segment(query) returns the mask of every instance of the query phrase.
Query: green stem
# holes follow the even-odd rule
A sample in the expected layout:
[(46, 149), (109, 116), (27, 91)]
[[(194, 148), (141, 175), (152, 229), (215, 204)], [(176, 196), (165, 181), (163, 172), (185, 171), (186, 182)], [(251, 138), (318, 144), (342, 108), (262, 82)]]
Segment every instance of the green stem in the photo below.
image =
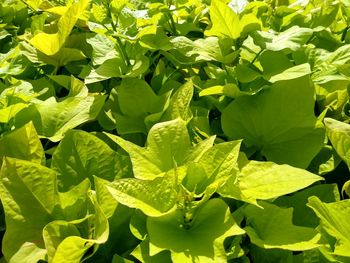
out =
[(178, 35), (177, 34), (177, 32), (175, 22), (171, 13), (166, 13), (168, 17), (170, 22), (169, 25), (174, 36)]
[(118, 44), (118, 48), (127, 66), (130, 66), (131, 65), (130, 60), (127, 54), (124, 46), (122, 42), (119, 37), (115, 36), (115, 40), (116, 39)]
[[(122, 58), (124, 61), (126, 65), (127, 66), (131, 66), (129, 58), (127, 54), (124, 46), (122, 42), (118, 36), (112, 36), (117, 40), (117, 44), (120, 55), (121, 53)], [(117, 32), (117, 28), (113, 20), (113, 16), (112, 15), (111, 10), (108, 3), (106, 3), (107, 14), (111, 21), (111, 25), (114, 32)]]
[(256, 55), (250, 64), (252, 65), (260, 55), (263, 51), (263, 49), (261, 49)]

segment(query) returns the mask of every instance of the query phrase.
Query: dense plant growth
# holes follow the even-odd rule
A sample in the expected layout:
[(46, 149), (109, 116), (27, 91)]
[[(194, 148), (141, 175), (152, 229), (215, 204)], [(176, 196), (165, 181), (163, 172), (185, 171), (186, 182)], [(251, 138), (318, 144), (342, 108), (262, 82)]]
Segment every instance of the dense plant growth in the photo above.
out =
[(0, 182), (2, 255), (0, 262), (18, 263), (135, 262), (175, 263), (198, 262), (235, 262), (282, 263), (350, 262), (350, 101), (350, 0), (267, 0), (263, 1), (181, 0), (2, 0), (0, 5)]

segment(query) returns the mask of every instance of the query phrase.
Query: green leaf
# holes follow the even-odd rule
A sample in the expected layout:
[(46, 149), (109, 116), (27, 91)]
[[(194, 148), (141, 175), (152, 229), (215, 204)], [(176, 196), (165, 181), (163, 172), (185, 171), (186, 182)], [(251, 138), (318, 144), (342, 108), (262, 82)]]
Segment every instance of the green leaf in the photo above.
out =
[(303, 190), (295, 193), (293, 195), (289, 195), (281, 197), (274, 201), (274, 205), (275, 204), (281, 207), (293, 207), (293, 221), (296, 225), (316, 228), (319, 223), (319, 219), (315, 215), (312, 210), (308, 207), (306, 205), (310, 196), (315, 196), (319, 198), (325, 202), (335, 202), (340, 200), (339, 190), (336, 184), (322, 184), (320, 185), (316, 185), (312, 187)]
[(102, 34), (94, 34), (96, 35), (88, 36), (87, 39), (87, 43), (91, 46), (92, 50), (92, 54), (91, 56), (93, 65), (99, 65), (103, 64), (106, 60), (115, 58), (120, 56), (119, 55), (115, 48), (115, 44), (111, 39), (106, 36)]
[(324, 138), (324, 129), (317, 124), (317, 120), (314, 114), (314, 91), (310, 84), (310, 79), (306, 75), (305, 77), (283, 81), (278, 81), (270, 87), (253, 96), (243, 96), (236, 99), (227, 107), (224, 110), (222, 114), (222, 128), (226, 135), (233, 139), (243, 139), (246, 146), (256, 149), (269, 160), (281, 164), (285, 163), (294, 166), (302, 168), (306, 168), (322, 147)]
[(292, 167), (288, 165), (280, 165), (270, 162), (263, 162), (251, 161), (241, 169), (235, 177), (231, 177), (219, 190), (219, 194), (236, 199), (249, 202), (251, 203), (251, 200), (267, 200), (291, 193), (295, 192), (323, 179), (322, 177), (313, 174), (305, 170)]
[(71, 5), (63, 15), (62, 15), (57, 24), (58, 32), (54, 34), (49, 34), (42, 32), (37, 34), (28, 42), (32, 45), (37, 49), (43, 53), (50, 56), (56, 54), (64, 45), (67, 38), (71, 32), (78, 19), (78, 17), (82, 15), (89, 4), (89, 0), (82, 0), (78, 2)]
[(153, 91), (151, 87), (145, 81), (135, 78), (127, 78), (123, 79), (121, 85), (117, 87), (116, 92), (117, 90), (118, 96), (119, 106), (122, 113), (133, 117), (145, 115), (147, 112), (152, 113), (158, 112), (162, 110), (164, 103), (164, 96), (157, 96)]
[(8, 158), (4, 158), (4, 162), (1, 171), (0, 195), (5, 212), (6, 226), (6, 230), (3, 241), (3, 246), (2, 250), (7, 261), (14, 262), (23, 261), (34, 262), (45, 259), (46, 251), (42, 235), (42, 230), (57, 212), (57, 207), (59, 204), (59, 198), (56, 183), (56, 175), (54, 171), (35, 163), (27, 161)]
[(309, 28), (302, 28), (297, 26), (293, 26), (285, 31), (278, 34), (275, 34), (271, 32), (266, 32), (260, 31), (253, 34), (254, 42), (264, 49), (275, 51), (287, 50), (288, 51), (296, 51), (309, 40), (313, 33), (313, 30)]
[(31, 119), (40, 137), (48, 138), (52, 141), (56, 142), (62, 139), (67, 131), (83, 123), (96, 118), (103, 105), (105, 98), (103, 95), (89, 94), (85, 96), (69, 97), (59, 102), (53, 97), (33, 105), (31, 107), (17, 115), (16, 120), (16, 124), (19, 126)]
[(187, 188), (188, 190), (193, 191), (199, 194), (211, 188), (215, 190), (230, 177), (232, 176), (232, 171), (237, 165), (237, 161), (239, 154), (239, 150), (241, 145), (241, 141), (233, 141), (218, 144), (208, 149), (196, 163), (192, 170), (190, 166), (187, 172), (187, 175), (183, 183)]
[(244, 209), (244, 213), (247, 219), (247, 226), (244, 228), (248, 235), (252, 243), (262, 248), (269, 249), (277, 248), (294, 251), (301, 251), (308, 250), (319, 247), (323, 244), (320, 243), (321, 235), (317, 231), (312, 228), (297, 226), (292, 223), (293, 208), (282, 208), (266, 202), (259, 202), (259, 205), (263, 207), (263, 209), (253, 205), (249, 205)]
[(193, 93), (193, 85), (191, 81), (187, 82), (179, 88), (171, 98), (168, 107), (164, 113), (161, 119), (161, 121), (168, 121), (173, 120), (179, 118), (185, 121), (185, 122), (189, 122), (192, 119), (193, 115), (189, 106), (192, 99)]
[(170, 94), (170, 92), (159, 96), (155, 94), (151, 87), (147, 83), (146, 81), (135, 78), (126, 78), (122, 80), (121, 84), (112, 90), (109, 100), (106, 104), (105, 109), (110, 111), (115, 119), (115, 124), (119, 134), (125, 134), (142, 132), (146, 134), (148, 130), (147, 120), (148, 116), (152, 116), (151, 114), (159, 113), (164, 110)]
[(221, 199), (212, 199), (196, 210), (193, 215), (193, 220), (189, 225), (185, 225), (182, 210), (176, 210), (169, 214), (155, 218), (150, 216), (147, 220), (147, 227), (150, 240), (150, 255), (153, 256), (164, 250), (170, 250), (173, 262), (217, 262), (226, 261), (226, 255), (223, 243), (226, 238), (230, 236), (244, 234), (244, 231), (237, 225), (232, 217), (228, 206)]
[(81, 182), (88, 177), (93, 185), (93, 175), (107, 180), (112, 181), (116, 178), (124, 177), (128, 172), (128, 167), (126, 157), (125, 158), (118, 153), (110, 149), (108, 145), (98, 138), (84, 131), (72, 130), (65, 134), (65, 136), (56, 149), (52, 157), (51, 168), (57, 172), (58, 180), (58, 184), (61, 189), (65, 191)]
[[(80, 262), (83, 257), (87, 258), (97, 251), (98, 245), (105, 243), (107, 241), (109, 234), (109, 225), (106, 217), (97, 203), (93, 196), (90, 198), (95, 211), (95, 216), (87, 216), (83, 219), (72, 221), (68, 224), (63, 221), (54, 221), (46, 226), (43, 232), (46, 245), (50, 244), (53, 249), (52, 257), (52, 263), (66, 262), (73, 263)], [(93, 231), (86, 236), (78, 232), (78, 231), (87, 226), (93, 227)], [(86, 252), (93, 247), (92, 254), (86, 256)], [(82, 238), (78, 235), (82, 235)]]
[(226, 5), (224, 1), (218, 0), (212, 0), (209, 10), (212, 25), (210, 29), (205, 31), (205, 35), (209, 36), (228, 37), (234, 39), (238, 39), (242, 35), (246, 36), (249, 32), (257, 30), (261, 28), (261, 22), (256, 18), (254, 14), (250, 14), (244, 15), (240, 18), (230, 7)]
[(131, 255), (138, 259), (139, 260), (144, 263), (150, 263), (167, 262), (171, 262), (170, 252), (168, 251), (163, 251), (154, 255), (150, 256), (149, 245), (149, 241), (148, 239), (143, 241), (132, 251)]
[(325, 118), (324, 121), (327, 133), (327, 135), (331, 142), (338, 155), (342, 158), (349, 168), (350, 170), (350, 125), (334, 119), (329, 118)]
[(148, 135), (147, 142), (147, 146), (143, 148), (121, 138), (110, 134), (106, 134), (126, 151), (129, 153), (133, 166), (133, 171), (136, 178), (147, 180), (151, 180), (162, 175), (162, 173), (166, 172), (175, 168), (174, 164), (180, 166), (184, 164), (187, 155), (190, 154), (191, 143), (185, 123), (179, 119), (170, 121), (159, 123), (152, 127)]
[(210, 15), (212, 24), (211, 28), (204, 33), (209, 36), (213, 35), (221, 37), (227, 37), (235, 39), (239, 38), (240, 34), (239, 28), (234, 26), (239, 24), (239, 18), (235, 12), (230, 8), (222, 1), (218, 0), (212, 0), (209, 10)]
[(109, 184), (107, 187), (114, 198), (120, 203), (129, 207), (139, 209), (148, 216), (160, 216), (170, 211), (175, 206), (177, 199), (177, 194), (175, 190), (176, 185), (174, 176), (165, 176), (163, 177), (154, 179), (153, 181), (145, 181), (131, 178), (121, 179)]
[(320, 219), (320, 227), (330, 235), (336, 239), (334, 246), (334, 254), (339, 256), (350, 257), (350, 221), (348, 220), (350, 216), (350, 200), (344, 200), (336, 202), (330, 203), (326, 203), (322, 202), (319, 198), (313, 196), (309, 198), (308, 205), (316, 214)]
[(269, 81), (272, 83), (276, 83), (274, 82), (286, 80), (299, 78), (304, 76), (307, 75), (311, 74), (311, 71), (310, 66), (308, 63), (304, 63), (304, 64), (299, 65), (289, 68), (282, 72), (269, 78)]
[(28, 107), (28, 105), (24, 103), (15, 103), (17, 104), (7, 106), (7, 107), (0, 109), (0, 123), (7, 123), (21, 111), (26, 108)]
[(45, 164), (45, 156), (44, 151), (38, 136), (32, 122), (29, 123), (20, 128), (13, 131), (0, 138), (0, 159), (5, 156), (20, 159), (27, 160), (32, 162), (41, 164)]

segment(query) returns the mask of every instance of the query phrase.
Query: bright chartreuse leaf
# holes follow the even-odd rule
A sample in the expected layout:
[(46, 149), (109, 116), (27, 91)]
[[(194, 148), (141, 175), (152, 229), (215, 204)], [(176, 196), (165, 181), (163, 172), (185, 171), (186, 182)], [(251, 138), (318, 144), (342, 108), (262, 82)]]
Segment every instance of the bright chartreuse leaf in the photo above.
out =
[(91, 184), (87, 177), (85, 180), (71, 188), (65, 192), (59, 192), (60, 206), (61, 206), (64, 217), (67, 221), (72, 221), (72, 220), (84, 218), (86, 215), (87, 209), (90, 204), (89, 201), (89, 196), (88, 194), (90, 190)]
[(160, 97), (155, 94), (150, 86), (144, 81), (140, 80), (136, 78), (125, 78), (117, 89), (119, 105), (121, 112), (124, 114), (130, 115), (131, 117), (135, 117), (151, 112), (151, 113), (161, 111), (164, 103), (164, 96)]
[(1, 108), (0, 111), (0, 123), (7, 123), (14, 117), (22, 110), (28, 107), (29, 106), (25, 103), (15, 103), (17, 104), (10, 105), (4, 108)]
[(232, 216), (228, 207), (225, 202), (219, 199), (211, 199), (196, 210), (193, 214), (192, 221), (189, 223), (184, 222), (183, 214), (181, 210), (176, 210), (169, 214), (159, 217), (148, 217), (147, 222), (147, 226), (150, 242), (149, 250), (151, 256), (155, 255), (164, 250), (170, 251), (173, 262), (226, 262), (226, 255), (223, 243), (227, 237), (244, 234), (244, 231), (237, 225)]
[[(258, 59), (261, 66), (263, 70), (263, 74), (265, 78), (269, 79), (274, 76), (283, 73), (283, 72), (291, 69), (294, 65), (283, 51), (275, 51), (265, 50), (259, 55)], [(272, 64), (271, 61), (275, 61)]]
[(135, 257), (135, 258), (144, 263), (150, 263), (167, 262), (171, 262), (170, 252), (168, 251), (163, 251), (154, 255), (151, 256), (150, 253), (149, 243), (149, 239), (145, 239), (147, 240), (143, 240), (132, 252), (131, 255)]
[(336, 184), (320, 184), (297, 192), (291, 195), (283, 196), (275, 200), (273, 203), (281, 207), (293, 207), (293, 222), (297, 225), (309, 227), (314, 227), (314, 228), (318, 226), (319, 220), (310, 208), (305, 205), (308, 203), (308, 198), (311, 196), (315, 196), (319, 198), (325, 202), (335, 202), (340, 200), (339, 190)]
[(174, 207), (177, 201), (176, 183), (174, 175), (164, 175), (166, 176), (157, 178), (152, 181), (147, 181), (131, 178), (120, 179), (108, 185), (107, 188), (115, 199), (120, 203), (129, 207), (139, 209), (148, 216), (160, 216), (168, 212)]
[(331, 244), (334, 249), (334, 254), (340, 256), (350, 258), (350, 221), (348, 220), (350, 216), (350, 200), (344, 200), (336, 202), (329, 203), (325, 203), (315, 196), (311, 196), (309, 199), (308, 205), (315, 213), (320, 220), (320, 228), (325, 231), (331, 236), (335, 239), (334, 244)]
[(57, 33), (51, 34), (41, 32), (37, 34), (28, 42), (40, 51), (45, 54), (50, 56), (54, 55), (59, 52), (64, 45), (67, 38), (70, 34), (74, 26), (78, 20), (79, 16), (81, 16), (89, 4), (89, 0), (80, 0), (69, 7), (59, 20), (57, 24)]
[(189, 106), (193, 96), (193, 86), (192, 82), (189, 81), (180, 87), (178, 89), (171, 98), (169, 102), (169, 106), (166, 109), (161, 118), (161, 121), (168, 121), (179, 118), (185, 121), (185, 122), (189, 122), (192, 119), (193, 115)]
[(0, 140), (0, 159), (5, 156), (20, 159), (26, 160), (37, 163), (41, 164), (45, 164), (45, 156), (44, 151), (38, 136), (32, 122), (30, 122), (22, 127), (15, 130), (3, 136)]
[(114, 58), (119, 56), (119, 55), (115, 48), (115, 44), (112, 39), (102, 34), (95, 34), (87, 37), (87, 42), (90, 46), (91, 44), (92, 52), (92, 61), (93, 65), (99, 65), (103, 64), (106, 60)]
[(309, 28), (303, 28), (296, 26), (294, 26), (278, 34), (272, 32), (268, 32), (260, 31), (253, 33), (254, 42), (262, 48), (269, 50), (276, 51), (286, 50), (287, 51), (296, 51), (309, 40), (313, 33), (313, 30)]
[(310, 66), (308, 63), (304, 63), (304, 64), (299, 65), (289, 68), (282, 72), (269, 78), (269, 81), (272, 83), (276, 83), (274, 82), (286, 80), (299, 78), (310, 74), (311, 72)]
[(323, 179), (322, 177), (315, 175), (305, 170), (286, 165), (280, 165), (270, 162), (263, 162), (251, 161), (243, 167), (237, 174), (229, 179), (218, 191), (220, 195), (248, 202), (253, 204), (258, 200), (265, 200), (274, 198), (291, 193), (295, 192)]
[(212, 36), (202, 39), (198, 39), (194, 41), (186, 37), (182, 36), (171, 38), (170, 42), (171, 44), (171, 48), (168, 52), (170, 53), (165, 53), (168, 57), (180, 64), (194, 64), (199, 62), (208, 61), (216, 61), (227, 64), (231, 63), (238, 57), (239, 53), (232, 48), (233, 43), (233, 39), (223, 38), (223, 39), (216, 37)]
[(252, 14), (247, 15), (240, 18), (230, 7), (226, 5), (224, 1), (218, 0), (212, 0), (209, 10), (210, 15), (211, 19), (212, 25), (210, 29), (205, 31), (206, 36), (211, 36), (226, 37), (234, 39), (238, 39), (242, 33), (246, 34), (250, 31), (258, 30), (261, 26), (260, 21)]
[[(153, 126), (149, 132), (147, 139), (146, 147), (141, 147), (119, 137), (111, 134), (106, 134), (115, 142), (126, 151), (129, 153), (133, 167), (133, 171), (136, 178), (147, 180), (151, 180), (162, 175), (166, 172), (175, 168), (183, 165), (188, 161), (192, 161), (196, 158), (199, 158), (203, 152), (207, 150), (207, 146), (202, 148), (203, 144), (197, 144), (197, 146), (192, 147), (186, 125), (184, 121), (176, 118), (175, 120), (159, 123)], [(205, 140), (210, 144), (211, 140)], [(193, 153), (197, 153), (195, 157)]]
[(81, 182), (87, 177), (93, 184), (93, 175), (107, 180), (112, 181), (116, 178), (121, 178), (128, 174), (129, 167), (127, 158), (114, 151), (104, 142), (95, 136), (83, 131), (72, 130), (67, 133), (54, 152), (51, 163), (51, 168), (57, 172), (58, 180), (58, 184), (61, 189), (65, 191)]
[(233, 170), (236, 166), (237, 159), (238, 159), (241, 141), (231, 141), (233, 142), (228, 142), (217, 144), (207, 150), (195, 164), (194, 166), (189, 166), (186, 177), (183, 182), (187, 189), (194, 192), (199, 194), (204, 192), (210, 188), (212, 188), (215, 190), (232, 175)]
[(113, 257), (113, 253), (122, 254), (126, 251), (132, 249), (138, 244), (138, 240), (133, 235), (131, 230), (129, 226), (132, 216), (136, 210), (125, 206), (118, 202), (116, 200), (111, 193), (108, 188), (110, 182), (95, 176), (94, 177), (94, 183), (96, 194), (96, 199), (101, 209), (101, 210), (108, 220), (109, 228), (109, 234), (108, 239), (97, 251), (88, 261), (94, 262), (98, 262), (102, 258), (105, 260), (111, 261)]
[(40, 137), (44, 137), (56, 142), (62, 139), (67, 131), (83, 123), (96, 118), (103, 105), (105, 99), (105, 95), (94, 94), (90, 94), (80, 95), (73, 97), (68, 97), (61, 101), (57, 102), (55, 98), (51, 97), (44, 101), (37, 102), (30, 107), (16, 115), (16, 124), (21, 125), (29, 120), (32, 121)]
[(304, 77), (276, 82), (270, 87), (253, 96), (243, 96), (236, 99), (223, 110), (221, 122), (223, 130), (231, 139), (243, 139), (244, 143), (247, 147), (253, 147), (269, 160), (280, 164), (283, 163), (302, 168), (307, 167), (313, 158), (320, 150), (323, 144), (324, 136), (324, 129), (317, 123), (317, 119), (314, 115), (314, 90), (310, 83), (310, 78), (307, 76)]
[(42, 230), (52, 219), (58, 212), (59, 199), (56, 182), (56, 175), (54, 171), (33, 162), (8, 158), (4, 158), (4, 162), (1, 171), (0, 195), (5, 212), (6, 222), (6, 231), (4, 237), (2, 250), (7, 261), (12, 262), (24, 261), (35, 262), (39, 260), (44, 260), (46, 252), (42, 234)]
[[(49, 262), (62, 262), (63, 258), (67, 262), (79, 262), (84, 255), (89, 256), (95, 253), (98, 245), (106, 242), (109, 232), (107, 219), (89, 190), (90, 183), (87, 179), (67, 192), (59, 193), (57, 189), (56, 171), (35, 163), (6, 157), (1, 170), (0, 196), (4, 206), (7, 227), (4, 238), (6, 243), (3, 247), (3, 252), (8, 262), (21, 262), (26, 261), (35, 262), (49, 258)], [(86, 253), (90, 247), (94, 247), (87, 255)]]
[(269, 249), (277, 248), (294, 251), (301, 251), (308, 250), (320, 247), (322, 244), (320, 240), (322, 236), (317, 231), (312, 228), (297, 226), (292, 223), (293, 208), (282, 208), (266, 202), (259, 202), (259, 204), (262, 208), (256, 207), (258, 206), (249, 205), (243, 210), (247, 221), (247, 225), (244, 229), (247, 233), (252, 243), (262, 248)]
[(146, 81), (135, 78), (124, 78), (120, 85), (113, 89), (108, 101), (106, 102), (104, 111), (107, 113), (109, 112), (113, 115), (115, 125), (119, 134), (125, 134), (142, 132), (146, 134), (148, 128), (146, 124), (147, 120), (147, 116), (164, 111), (167, 102), (170, 94), (168, 93), (158, 96), (147, 83)]
[(348, 166), (350, 170), (350, 125), (346, 123), (333, 119), (329, 118), (325, 118), (324, 121), (327, 133), (327, 135), (331, 142), (334, 148), (338, 154), (344, 161)]
[[(44, 239), (48, 252), (49, 259), (52, 258), (52, 263), (67, 262), (72, 263), (81, 262), (83, 257), (87, 258), (92, 255), (86, 255), (86, 252), (95, 245), (92, 251), (96, 252), (98, 245), (105, 243), (107, 241), (109, 233), (109, 227), (107, 219), (95, 199), (91, 195), (90, 199), (95, 211), (93, 216), (89, 215), (84, 218), (76, 220), (70, 222), (57, 220), (50, 223), (44, 228), (43, 233)], [(90, 231), (85, 232), (89, 226), (93, 226), (93, 231), (89, 232)]]

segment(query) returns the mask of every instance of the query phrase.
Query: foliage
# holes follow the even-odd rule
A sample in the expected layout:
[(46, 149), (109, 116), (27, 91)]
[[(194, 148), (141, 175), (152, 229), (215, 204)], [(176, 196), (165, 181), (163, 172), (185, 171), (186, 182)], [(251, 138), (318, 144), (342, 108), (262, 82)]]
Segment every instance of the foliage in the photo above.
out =
[(350, 88), (350, 0), (259, 0), (3, 0), (0, 4), (0, 234), (2, 241), (1, 262), (17, 263), (106, 262), (230, 262), (235, 263), (270, 262), (350, 262)]

